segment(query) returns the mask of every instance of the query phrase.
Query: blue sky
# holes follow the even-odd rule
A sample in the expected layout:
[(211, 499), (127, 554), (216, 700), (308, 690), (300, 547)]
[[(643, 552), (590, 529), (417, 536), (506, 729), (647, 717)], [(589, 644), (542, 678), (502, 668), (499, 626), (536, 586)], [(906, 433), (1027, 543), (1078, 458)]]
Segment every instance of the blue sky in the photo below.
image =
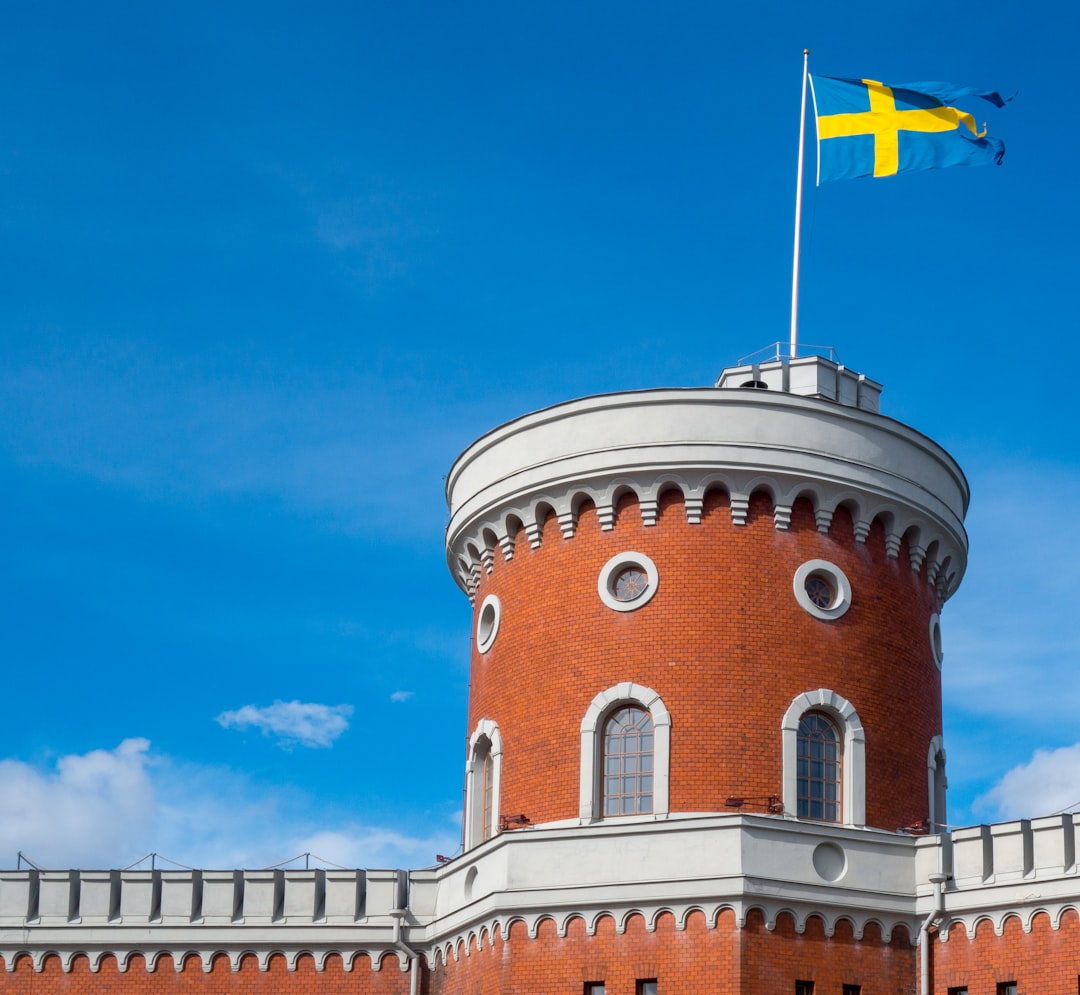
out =
[(884, 383), (883, 410), (945, 444), (972, 482), (970, 573), (943, 615), (951, 822), (1042, 814), (1080, 801), (1080, 627), (1075, 606), (1080, 576), (1073, 525), (1080, 503), (1072, 382), (1080, 199), (1076, 194), (1077, 130), (1066, 125), (1080, 12), (962, 2), (893, 8), (862, 4), (320, 4), (37, 4), (9, 10), (0, 44), (0, 587), (6, 705), (0, 729), (0, 864), (22, 851), (46, 866), (127, 864), (153, 849), (185, 864), (262, 866), (308, 850), (341, 864), (420, 866), (458, 847), (471, 612), (445, 570), (443, 476), (460, 450), (497, 422), (570, 397), (619, 389), (710, 384), (723, 367), (787, 334), (801, 49), (811, 47), (811, 71), (897, 82), (939, 78), (1020, 95), (985, 118), (1009, 148), (1003, 165), (834, 184), (808, 192), (804, 229), (802, 341), (833, 346), (843, 363)]

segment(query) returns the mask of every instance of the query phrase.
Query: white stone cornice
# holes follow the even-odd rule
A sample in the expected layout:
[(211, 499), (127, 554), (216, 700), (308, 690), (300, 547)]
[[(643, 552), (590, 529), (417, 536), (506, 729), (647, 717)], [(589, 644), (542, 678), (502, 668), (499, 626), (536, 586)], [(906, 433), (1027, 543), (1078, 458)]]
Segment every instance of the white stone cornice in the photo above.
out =
[(541, 544), (544, 516), (554, 511), (565, 538), (574, 533), (578, 508), (586, 498), (596, 505), (602, 530), (613, 528), (619, 495), (634, 492), (643, 524), (653, 524), (662, 491), (675, 487), (683, 494), (688, 524), (699, 523), (704, 493), (714, 487), (729, 494), (733, 526), (745, 524), (750, 494), (763, 489), (773, 498), (775, 527), (787, 528), (791, 504), (802, 496), (812, 500), (819, 529), (826, 528), (841, 504), (851, 511), (857, 541), (864, 541), (875, 518), (885, 523), (889, 555), (896, 556), (906, 534), (913, 554), (933, 547), (935, 564), (948, 563), (944, 591), (950, 595), (962, 578), (968, 548), (963, 523), (969, 488), (958, 466), (943, 449), (916, 431), (881, 415), (823, 400), (776, 392), (717, 389), (665, 389), (584, 398), (527, 415), (487, 433), (458, 458), (447, 479), (447, 497), (452, 517), (447, 530), (447, 552), (453, 575), (468, 594), (480, 570), (485, 533), (503, 537), (523, 527), (534, 549)]
[[(76, 956), (85, 955), (96, 972), (104, 956), (114, 956), (122, 972), (137, 953), (153, 971), (167, 955), (179, 970), (186, 958), (197, 957), (207, 972), (217, 956), (225, 955), (235, 972), (244, 956), (253, 955), (264, 972), (275, 954), (283, 955), (291, 971), (301, 955), (310, 954), (321, 971), (331, 953), (341, 955), (348, 971), (365, 956), (376, 971), (385, 955), (400, 961), (390, 912), (405, 905), (407, 874), (398, 870), (330, 870), (167, 871), (0, 871), (0, 956), (9, 972), (21, 956), (29, 956), (39, 971), (46, 957), (56, 954), (67, 972)], [(404, 928), (407, 942), (418, 929), (413, 920)]]

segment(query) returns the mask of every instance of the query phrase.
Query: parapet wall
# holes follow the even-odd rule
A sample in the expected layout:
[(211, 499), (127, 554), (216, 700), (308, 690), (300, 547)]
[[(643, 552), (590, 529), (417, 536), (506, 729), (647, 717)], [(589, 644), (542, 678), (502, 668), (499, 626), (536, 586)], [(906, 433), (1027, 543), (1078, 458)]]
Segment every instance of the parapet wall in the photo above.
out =
[(773, 501), (776, 528), (786, 529), (793, 502), (802, 495), (811, 499), (822, 532), (840, 505), (851, 510), (857, 539), (864, 539), (876, 518), (885, 524), (890, 557), (906, 541), (914, 568), (931, 561), (945, 598), (957, 588), (966, 566), (967, 541), (962, 522), (970, 493), (961, 469), (942, 448), (913, 429), (878, 414), (816, 398), (778, 392), (713, 389), (652, 390), (584, 398), (523, 416), (481, 437), (456, 460), (447, 479), (447, 499), (451, 514), (446, 540), (449, 569), (471, 597), (482, 569), (493, 570), (496, 546), (511, 560), (517, 532), (523, 529), (534, 549), (541, 543), (545, 518), (556, 515), (564, 539), (574, 535), (578, 507), (586, 500), (595, 505), (603, 530), (613, 528), (618, 499), (630, 491), (637, 496), (644, 524), (655, 524), (658, 498), (671, 487), (682, 491), (688, 525), (698, 525), (706, 492), (718, 488), (729, 496), (732, 525), (744, 525), (751, 494), (764, 489)]
[(234, 973), (252, 956), (264, 973), (281, 957), (290, 973), (307, 957), (318, 972), (339, 961), (343, 970), (391, 971), (400, 980), (409, 958), (395, 941), (394, 910), (402, 917), (400, 938), (438, 974), (501, 937), (517, 936), (517, 947), (544, 937), (545, 956), (560, 956), (560, 937), (621, 935), (642, 925), (650, 936), (672, 923), (678, 936), (696, 921), (708, 930), (754, 927), (765, 946), (788, 935), (841, 936), (852, 942), (918, 944), (920, 925), (934, 906), (930, 873), (949, 873), (937, 940), (965, 944), (987, 921), (999, 937), (1015, 917), (1025, 935), (1042, 916), (1053, 932), (1080, 906), (1080, 876), (1076, 862), (1080, 816), (1067, 815), (956, 830), (949, 836), (914, 837), (776, 817), (735, 814), (581, 827), (526, 829), (504, 833), (438, 869), (412, 871), (0, 871), (0, 956), (8, 974), (28, 958), (38, 972), (49, 958), (58, 957), (64, 972), (85, 957), (92, 973), (114, 957), (120, 973), (141, 959), (152, 972), (162, 963), (177, 971), (212, 973), (223, 956)]
[(243, 954), (254, 954), (263, 969), (271, 955), (283, 953), (291, 966), (302, 953), (312, 954), (320, 968), (331, 953), (340, 954), (348, 970), (363, 952), (377, 969), (384, 953), (400, 953), (394, 945), (394, 911), (407, 907), (409, 875), (401, 870), (224, 870), (220, 871), (42, 870), (0, 871), (0, 954), (10, 972), (19, 956), (26, 954), (39, 966), (46, 953), (57, 953), (67, 970), (76, 954), (88, 956), (93, 970), (107, 954), (115, 957), (123, 970), (134, 953), (142, 954), (151, 965), (166, 953), (179, 965), (187, 955), (197, 954), (208, 972), (216, 955), (227, 953), (235, 971)]

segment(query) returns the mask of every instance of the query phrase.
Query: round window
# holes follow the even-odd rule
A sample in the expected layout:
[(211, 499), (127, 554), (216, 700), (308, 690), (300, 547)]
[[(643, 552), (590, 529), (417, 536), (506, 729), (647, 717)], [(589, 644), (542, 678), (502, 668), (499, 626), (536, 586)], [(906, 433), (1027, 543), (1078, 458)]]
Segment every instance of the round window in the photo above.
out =
[(624, 612), (636, 610), (648, 602), (655, 595), (658, 585), (658, 573), (654, 562), (642, 553), (634, 552), (625, 552), (612, 557), (601, 570), (598, 580), (598, 594), (605, 605), (614, 610)]
[(811, 560), (801, 565), (794, 574), (793, 587), (796, 600), (808, 613), (821, 620), (831, 620), (841, 617), (851, 605), (851, 587), (844, 573), (836, 565), (824, 560)]
[(930, 644), (934, 661), (940, 671), (943, 659), (942, 639), (940, 620), (939, 614), (935, 613), (930, 617), (929, 630)]
[(614, 590), (616, 600), (622, 602), (631, 602), (644, 595), (648, 587), (649, 580), (648, 575), (645, 571), (636, 565), (624, 567), (615, 577)]
[(492, 646), (497, 636), (501, 620), (501, 603), (497, 596), (492, 594), (487, 596), (482, 603), (478, 615), (476, 630), (476, 642), (478, 651), (482, 654), (486, 654)]
[(805, 582), (804, 588), (808, 598), (818, 608), (827, 610), (832, 607), (836, 599), (836, 589), (827, 576), (819, 572), (809, 574)]

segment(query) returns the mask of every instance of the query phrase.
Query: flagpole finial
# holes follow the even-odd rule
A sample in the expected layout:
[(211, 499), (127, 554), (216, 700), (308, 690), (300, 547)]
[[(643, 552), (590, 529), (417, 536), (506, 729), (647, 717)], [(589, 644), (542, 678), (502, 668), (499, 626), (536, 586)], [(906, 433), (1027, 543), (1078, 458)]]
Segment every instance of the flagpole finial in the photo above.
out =
[(808, 48), (804, 48), (803, 52), (804, 56), (808, 56), (810, 54), (810, 50)]

